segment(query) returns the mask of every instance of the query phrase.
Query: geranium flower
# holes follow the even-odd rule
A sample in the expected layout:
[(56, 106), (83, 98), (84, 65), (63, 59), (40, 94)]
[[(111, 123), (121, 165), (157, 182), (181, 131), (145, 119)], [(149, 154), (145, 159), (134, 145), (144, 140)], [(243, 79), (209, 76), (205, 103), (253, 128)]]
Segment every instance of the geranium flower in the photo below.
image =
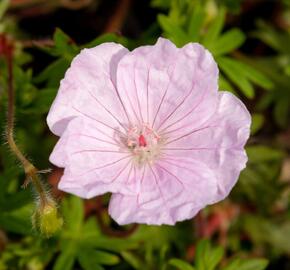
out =
[(211, 54), (203, 47), (196, 43), (190, 43), (180, 49), (166, 39), (160, 38), (154, 46), (142, 46), (130, 52), (119, 44), (105, 43), (91, 49), (85, 49), (75, 58), (62, 81), (56, 98), (50, 110), (47, 120), (50, 129), (60, 138), (50, 157), (50, 161), (57, 166), (65, 168), (58, 188), (86, 199), (108, 192), (113, 192), (109, 207), (109, 214), (120, 224), (136, 223), (159, 224), (173, 224), (177, 221), (192, 218), (201, 208), (224, 199), (237, 181), (240, 172), (245, 166), (247, 159), (244, 146), (249, 136), (250, 115), (243, 103), (231, 93), (218, 91), (218, 68)]

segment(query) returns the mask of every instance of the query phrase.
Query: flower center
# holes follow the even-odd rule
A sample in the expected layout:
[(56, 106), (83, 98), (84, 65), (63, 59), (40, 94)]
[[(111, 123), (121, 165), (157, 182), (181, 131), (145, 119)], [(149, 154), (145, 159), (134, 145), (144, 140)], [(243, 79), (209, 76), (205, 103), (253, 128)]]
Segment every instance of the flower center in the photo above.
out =
[(133, 160), (140, 166), (148, 162), (153, 163), (155, 159), (159, 156), (160, 152), (160, 146), (162, 142), (160, 137), (151, 127), (144, 123), (141, 127), (135, 126), (129, 129), (127, 133), (127, 137), (126, 144), (127, 147), (131, 152), (133, 156)]

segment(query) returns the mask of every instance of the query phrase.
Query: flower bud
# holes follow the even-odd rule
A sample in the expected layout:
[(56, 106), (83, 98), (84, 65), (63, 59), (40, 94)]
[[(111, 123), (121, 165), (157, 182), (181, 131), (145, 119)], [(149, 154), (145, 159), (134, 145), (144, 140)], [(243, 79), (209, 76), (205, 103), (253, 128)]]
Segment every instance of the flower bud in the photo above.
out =
[(43, 270), (45, 268), (44, 264), (39, 257), (35, 257), (31, 258), (27, 264), (27, 266), (26, 266), (28, 270)]
[(35, 227), (44, 235), (48, 238), (55, 234), (56, 232), (60, 230), (63, 224), (63, 220), (60, 216), (56, 205), (54, 202), (48, 202), (43, 206), (39, 206), (34, 214), (32, 218), (33, 220), (34, 227)]

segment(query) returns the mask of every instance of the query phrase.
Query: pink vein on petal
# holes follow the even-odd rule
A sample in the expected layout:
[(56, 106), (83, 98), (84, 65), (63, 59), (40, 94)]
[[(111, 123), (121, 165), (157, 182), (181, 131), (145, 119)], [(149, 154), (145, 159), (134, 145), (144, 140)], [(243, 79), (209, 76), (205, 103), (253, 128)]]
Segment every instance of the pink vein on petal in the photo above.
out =
[[(111, 74), (108, 74), (110, 73), (104, 71), (104, 73), (108, 76), (113, 87), (118, 98), (118, 99), (120, 102), (127, 118), (129, 123), (131, 124), (131, 121), (129, 117), (128, 113), (124, 104), (121, 98), (119, 91), (116, 86), (112, 79)], [(102, 57), (103, 62), (105, 62), (106, 64), (106, 62)]]
[(170, 118), (180, 107), (190, 95), (191, 94), (193, 90), (195, 85), (194, 84), (191, 88), (191, 90), (189, 92), (184, 98), (175, 108), (169, 115), (165, 117), (157, 129), (158, 131), (164, 124), (164, 123), (168, 121), (169, 118), (170, 120)]
[(154, 171), (151, 165), (149, 163), (148, 165), (150, 168), (154, 177), (155, 183), (157, 185), (158, 189), (163, 201), (166, 208), (168, 212), (169, 213), (170, 213), (169, 210), (169, 206), (168, 208), (167, 202), (164, 197), (164, 195), (159, 185), (158, 180)]
[(196, 129), (181, 136), (170, 141), (166, 143), (165, 144), (165, 145), (169, 145), (171, 143), (179, 140), (188, 136), (190, 136), (190, 135), (203, 130), (209, 128), (214, 127), (218, 127), (216, 126), (208, 126), (198, 129)]
[[(169, 76), (169, 81), (165, 91), (163, 95), (160, 103), (157, 110), (152, 124), (152, 128), (153, 128), (158, 114), (160, 110), (164, 100), (169, 88), (170, 83), (171, 83), (170, 79), (176, 68), (176, 61), (173, 67), (173, 70), (171, 72)], [(169, 66), (167, 69), (167, 75), (168, 73)]]
[(181, 184), (182, 189), (177, 193), (175, 195), (174, 193), (174, 197), (178, 197), (181, 193), (182, 194), (183, 191), (185, 191), (185, 187), (183, 182), (174, 174), (168, 170), (163, 167), (164, 166), (158, 165), (156, 163), (156, 166), (160, 167), (160, 168), (166, 172), (167, 172), (167, 174), (172, 176), (176, 179), (179, 184)]
[(108, 183), (112, 183), (117, 180), (117, 179), (127, 168), (130, 163), (130, 161), (127, 163), (126, 164), (111, 181), (105, 183), (107, 184)]
[(166, 95), (167, 94), (170, 83), (170, 79), (167, 85), (166, 89), (162, 97), (156, 112), (152, 125), (152, 129), (153, 128), (157, 117), (159, 112), (161, 108), (161, 104), (162, 105)]
[(122, 134), (123, 136), (127, 136), (124, 133), (117, 129), (110, 126), (95, 118), (82, 112), (73, 106), (72, 108), (84, 116), (101, 124), (117, 132)]
[(129, 117), (128, 113), (124, 104), (122, 100), (119, 92), (116, 86), (113, 82), (110, 76), (110, 80), (114, 88), (117, 95), (118, 99), (120, 102), (125, 113), (129, 123), (131, 124), (131, 121)]
[(216, 148), (209, 148), (203, 147), (201, 148), (162, 148), (162, 150), (177, 151), (186, 151), (201, 150), (213, 150), (222, 149), (222, 147)]
[(101, 108), (102, 106), (107, 113), (108, 111), (108, 115), (109, 114), (118, 122), (120, 126), (124, 128), (125, 132), (126, 130), (126, 128), (125, 127), (117, 117), (102, 104), (90, 91), (88, 91), (89, 93), (97, 103), (101, 105)]
[(128, 184), (129, 180), (133, 167), (134, 167), (134, 171), (135, 173), (135, 166), (133, 166), (133, 163), (131, 163), (131, 166), (128, 174), (127, 179), (125, 183), (126, 184)]
[(148, 124), (150, 120), (149, 119), (149, 90), (150, 74), (150, 70), (151, 66), (149, 66), (147, 74), (147, 82), (146, 80), (147, 87), (146, 94), (147, 100), (146, 98), (147, 104), (146, 103), (147, 110), (147, 117), (146, 121)]
[(172, 176), (182, 185), (182, 186), (184, 190), (184, 185), (182, 181), (175, 175), (171, 172), (169, 171), (159, 164), (157, 164), (155, 165), (168, 173), (168, 174)]
[(180, 165), (173, 162), (169, 162), (172, 161), (178, 161), (175, 159), (168, 159), (168, 158), (165, 160), (159, 161), (162, 162), (167, 163), (174, 166), (178, 168), (187, 170), (192, 173), (195, 174), (196, 174), (196, 172), (187, 167), (181, 166)]
[(71, 155), (76, 154), (84, 153), (89, 152), (98, 152), (103, 153), (101, 152), (106, 153), (120, 153), (118, 154), (130, 153), (127, 151), (123, 151), (125, 152), (119, 151), (110, 150), (98, 149), (85, 149), (87, 150), (82, 150), (71, 153), (73, 154)]
[(136, 62), (135, 60), (134, 67), (134, 77), (133, 82), (134, 80), (134, 86), (136, 95), (138, 108), (141, 120), (143, 121), (141, 122), (144, 122), (143, 117), (141, 110), (141, 107), (138, 93), (137, 89), (136, 80)]
[(136, 119), (139, 123), (140, 124), (142, 124), (137, 114), (130, 98), (127, 90), (127, 86), (126, 88), (124, 84), (124, 91), (126, 95), (127, 99), (134, 114)]
[[(76, 134), (70, 134), (69, 137), (72, 136), (70, 137), (75, 136), (80, 136), (89, 138), (102, 142), (113, 145), (119, 147), (119, 145), (105, 140), (92, 136), (84, 134), (74, 133)], [(102, 135), (105, 135), (110, 138), (112, 139), (114, 139), (105, 134)]]
[[(146, 166), (145, 164), (142, 175), (140, 182), (140, 186), (142, 187), (142, 184), (144, 179), (146, 167)], [(138, 193), (137, 198), (137, 205), (140, 206), (142, 205), (140, 203), (139, 200), (140, 193)]]
[[(173, 126), (183, 120), (197, 108), (203, 100), (206, 93), (206, 91), (204, 91), (203, 96), (202, 94), (201, 98), (191, 110), (183, 116), (174, 122), (170, 124), (164, 128), (160, 131), (159, 132), (164, 135), (164, 134), (168, 134), (178, 130), (182, 128), (184, 128), (187, 126), (184, 126), (180, 128), (173, 130), (165, 132), (163, 132), (169, 128), (169, 127)], [(159, 129), (161, 127), (160, 125)]]
[(86, 174), (96, 170), (102, 169), (112, 165), (114, 165), (121, 161), (131, 157), (131, 155), (127, 155), (129, 156), (126, 156), (113, 162), (105, 164), (99, 167), (93, 168), (87, 171), (80, 175), (78, 175), (78, 177), (81, 176), (86, 175)]

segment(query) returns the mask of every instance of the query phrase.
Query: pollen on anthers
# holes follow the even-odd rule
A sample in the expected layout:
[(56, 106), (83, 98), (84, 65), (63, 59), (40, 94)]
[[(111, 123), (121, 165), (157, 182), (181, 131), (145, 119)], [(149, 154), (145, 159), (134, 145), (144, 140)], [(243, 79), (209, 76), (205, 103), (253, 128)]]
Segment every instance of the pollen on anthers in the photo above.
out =
[(153, 164), (156, 159), (160, 156), (161, 145), (162, 145), (164, 141), (148, 124), (144, 123), (140, 126), (134, 126), (128, 129), (127, 133), (127, 137), (125, 141), (124, 140), (125, 145), (129, 150), (132, 154), (132, 159), (139, 167), (147, 163)]

